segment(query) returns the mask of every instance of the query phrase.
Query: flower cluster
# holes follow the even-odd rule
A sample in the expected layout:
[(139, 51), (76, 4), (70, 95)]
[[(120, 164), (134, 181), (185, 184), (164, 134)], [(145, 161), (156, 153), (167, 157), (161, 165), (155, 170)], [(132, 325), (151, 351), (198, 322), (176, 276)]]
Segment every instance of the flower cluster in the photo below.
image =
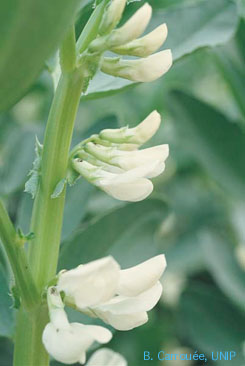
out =
[(107, 129), (100, 132), (99, 135), (94, 135), (88, 140), (83, 142), (76, 147), (72, 164), (74, 170), (90, 182), (104, 191), (108, 194), (117, 199), (127, 201), (139, 201), (144, 199), (153, 191), (153, 185), (150, 179), (157, 176), (163, 172), (165, 168), (165, 161), (168, 157), (169, 149), (167, 144), (161, 145), (139, 150), (139, 147), (150, 139), (156, 132), (160, 126), (161, 118), (158, 112), (154, 111), (142, 122), (135, 128), (124, 127), (119, 129)]
[(50, 321), (46, 326), (43, 333), (43, 343), (47, 350), (56, 360), (68, 364), (76, 362), (84, 363), (86, 359), (86, 351), (94, 341), (101, 343), (108, 343), (112, 336), (111, 332), (104, 327), (92, 325), (85, 325), (78, 323), (69, 323), (64, 308), (66, 304), (92, 317), (97, 317), (119, 330), (130, 330), (147, 322), (148, 318), (147, 311), (151, 310), (157, 303), (162, 293), (162, 286), (159, 280), (166, 266), (165, 255), (159, 255), (132, 268), (121, 270), (119, 264), (111, 257), (106, 257), (89, 263), (68, 271), (62, 270), (58, 276), (57, 285), (48, 289), (48, 301)]
[(166, 50), (152, 54), (160, 48), (166, 39), (167, 35), (167, 28), (166, 24), (162, 24), (150, 33), (138, 39), (144, 32), (151, 18), (152, 12), (151, 6), (147, 3), (142, 6), (125, 24), (120, 27), (115, 29), (120, 20), (126, 4), (128, 0), (112, 0), (105, 13), (101, 23), (98, 36), (89, 46), (88, 52), (93, 53), (102, 53), (108, 50), (119, 55), (125, 55), (139, 57), (133, 60), (124, 59), (120, 57), (103, 57), (100, 64), (101, 71), (108, 74), (138, 82), (149, 82), (155, 80), (168, 71), (172, 64), (172, 56), (170, 50)]

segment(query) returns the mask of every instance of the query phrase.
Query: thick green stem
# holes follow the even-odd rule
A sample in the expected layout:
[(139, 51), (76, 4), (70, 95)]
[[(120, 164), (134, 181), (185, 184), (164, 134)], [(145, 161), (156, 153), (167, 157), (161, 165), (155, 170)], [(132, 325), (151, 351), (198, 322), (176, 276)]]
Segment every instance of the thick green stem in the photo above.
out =
[(14, 276), (16, 284), (19, 290), (24, 307), (28, 309), (32, 309), (39, 301), (38, 293), (31, 274), (24, 249), (23, 244), (17, 234), (13, 225), (1, 200), (0, 201), (0, 238), (2, 242), (9, 260)]
[(49, 356), (43, 346), (42, 341), (42, 334), (44, 326), (48, 323), (48, 311), (46, 306), (40, 305), (31, 312), (24, 311), (26, 309), (21, 308), (17, 316), (17, 327), (15, 339), (14, 360), (14, 366), (49, 366)]
[[(29, 260), (33, 276), (40, 294), (41, 294), (47, 284), (56, 274), (63, 217), (65, 197), (65, 187), (61, 194), (56, 198), (50, 198), (57, 184), (66, 177), (71, 139), (78, 107), (83, 86), (83, 77), (78, 69), (74, 68), (68, 72), (64, 71), (59, 82), (52, 105), (46, 129), (42, 156), (41, 175), (38, 191), (34, 204), (31, 228), (35, 235), (34, 239), (29, 245)], [(49, 363), (47, 354), (41, 342), (41, 335), (44, 327), (48, 320), (48, 314), (47, 309), (40, 304), (39, 308), (35, 309), (32, 313), (26, 313), (22, 308), (18, 316), (17, 330), (15, 342), (16, 342), (14, 362), (14, 366), (45, 366)], [(63, 59), (68, 56), (63, 47), (61, 58), (63, 57), (62, 63), (65, 70), (69, 69), (76, 63), (69, 59)], [(69, 40), (74, 43), (74, 38), (70, 33), (65, 41), (68, 46)], [(70, 49), (76, 46), (70, 45)], [(25, 335), (23, 338), (23, 329)]]
[(50, 198), (57, 184), (66, 177), (69, 152), (73, 128), (81, 93), (83, 81), (81, 76), (76, 69), (74, 72), (62, 76), (58, 86), (50, 114), (46, 130), (42, 160), (41, 178), (37, 195), (34, 206), (31, 231), (35, 232), (35, 239), (30, 245), (29, 256), (34, 278), (37, 283), (39, 289), (42, 290), (49, 280), (55, 275), (57, 265), (62, 224), (65, 195), (65, 188), (58, 198)]

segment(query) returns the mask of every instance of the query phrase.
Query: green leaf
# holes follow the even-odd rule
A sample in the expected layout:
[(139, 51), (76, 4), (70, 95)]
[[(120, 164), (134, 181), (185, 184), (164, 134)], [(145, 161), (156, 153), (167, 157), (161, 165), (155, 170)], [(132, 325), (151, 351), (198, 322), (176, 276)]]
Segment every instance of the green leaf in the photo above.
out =
[[(230, 304), (225, 297), (214, 288), (210, 286), (206, 286), (199, 283), (186, 290), (182, 296), (180, 302), (179, 315), (179, 325), (183, 335), (187, 342), (206, 354), (210, 358), (213, 352), (224, 352), (228, 350), (237, 352), (237, 356), (227, 365), (240, 366), (244, 363), (244, 358), (242, 354), (242, 343), (244, 340), (244, 335), (245, 319), (244, 314), (240, 313), (237, 309)], [(221, 360), (216, 364), (223, 366), (225, 362)]]
[(67, 180), (68, 179), (64, 178), (58, 182), (55, 188), (53, 194), (52, 192), (51, 198), (55, 199), (56, 198), (59, 196), (60, 196), (64, 189), (66, 185), (67, 181)]
[(177, 125), (181, 143), (181, 148), (190, 152), (194, 159), (198, 160), (212, 177), (223, 187), (229, 191), (235, 196), (240, 196), (244, 197), (245, 191), (245, 156), (244, 152), (245, 140), (245, 134), (238, 123), (230, 121), (227, 117), (210, 106), (191, 96), (179, 91), (175, 91), (170, 93), (168, 100), (168, 105)]
[(6, 109), (21, 97), (35, 80), (42, 69), (45, 61), (57, 47), (65, 35), (69, 25), (73, 22), (80, 0), (55, 0), (49, 1), (37, 0), (34, 2), (31, 0), (2, 0), (0, 4), (0, 32), (1, 36), (0, 49), (0, 82), (1, 86), (0, 95), (0, 110)]
[(21, 187), (22, 189), (22, 186), (26, 180), (26, 177), (33, 161), (34, 156), (35, 134), (37, 131), (36, 129), (26, 128), (14, 127), (8, 135), (7, 138), (7, 143), (4, 144), (3, 149), (1, 153), (1, 159), (3, 163), (0, 170), (0, 190), (1, 194), (5, 195), (15, 191)]
[(192, 52), (201, 47), (209, 46), (213, 47), (227, 42), (234, 34), (238, 25), (239, 18), (237, 12), (237, 8), (235, 2), (228, 0), (218, 0), (214, 1), (198, 0), (187, 5), (181, 2), (179, 6), (178, 6), (157, 12), (154, 18), (156, 24), (160, 24), (163, 21), (167, 23), (169, 34), (165, 44), (164, 43), (164, 48), (172, 48), (174, 60), (178, 59), (183, 56)]
[(194, 232), (187, 235), (183, 235), (177, 240), (179, 241), (165, 250), (168, 265), (168, 269), (172, 273), (179, 273), (183, 274), (188, 275), (198, 272), (204, 269), (204, 262), (201, 247), (199, 242), (197, 233)]
[(234, 100), (239, 108), (244, 119), (245, 119), (245, 105), (244, 101), (245, 89), (245, 85), (244, 81), (245, 79), (245, 75), (244, 68), (240, 67), (229, 55), (228, 53), (221, 49), (219, 49), (214, 52), (215, 60), (223, 76), (226, 81), (231, 92), (233, 94)]
[(93, 190), (93, 186), (84, 179), (80, 179), (74, 186), (70, 187), (68, 185), (67, 189), (66, 200), (64, 214), (64, 221), (62, 231), (62, 240), (67, 239), (79, 225), (82, 221), (87, 211), (87, 207), (91, 192)]
[(9, 366), (13, 365), (13, 343), (7, 338), (0, 338), (0, 346), (1, 362), (1, 366)]
[(42, 150), (42, 146), (38, 140), (37, 136), (36, 138), (35, 149), (35, 154), (36, 156), (33, 163), (33, 167), (29, 174), (30, 178), (28, 180), (25, 185), (25, 189), (24, 191), (31, 194), (32, 198), (34, 198), (36, 194), (38, 188), (40, 173), (41, 175), (41, 162)]
[(204, 259), (210, 272), (213, 276), (216, 282), (228, 297), (244, 311), (245, 309), (245, 272), (240, 268), (236, 259), (234, 255), (234, 250), (232, 250), (232, 246), (227, 243), (227, 238), (222, 240), (221, 238), (216, 235), (211, 235), (207, 233), (204, 233), (202, 247), (202, 255), (204, 255)]
[[(59, 268), (63, 268), (70, 269), (78, 265), (101, 257), (112, 253), (111, 249), (116, 245), (116, 243), (134, 227), (138, 225), (139, 221), (144, 219), (150, 215), (160, 216), (162, 221), (165, 218), (168, 212), (166, 204), (163, 201), (154, 199), (150, 199), (143, 202), (132, 204), (128, 204), (113, 211), (101, 217), (94, 219), (83, 228), (82, 228), (75, 233), (72, 239), (64, 243), (61, 249)], [(145, 254), (144, 250), (138, 251), (138, 258)], [(127, 239), (127, 246), (131, 242), (133, 247), (132, 237)], [(148, 244), (150, 247), (151, 241), (149, 238)]]
[[(227, 42), (235, 33), (238, 23), (238, 17), (236, 4), (229, 0), (220, 0), (212, 1), (198, 0), (193, 3), (193, 1), (180, 1), (173, 6), (171, 6), (165, 1), (156, 4), (155, 0), (149, 1), (153, 8), (153, 16), (150, 25), (150, 29), (156, 27), (160, 24), (166, 22), (169, 31), (167, 40), (164, 44), (163, 49), (171, 48), (173, 55), (175, 61), (183, 56), (203, 47), (208, 46), (212, 47)], [(125, 89), (125, 88), (137, 84), (127, 80), (113, 77), (109, 75), (99, 72), (90, 84), (85, 97), (84, 98), (88, 99), (101, 97), (109, 95)]]

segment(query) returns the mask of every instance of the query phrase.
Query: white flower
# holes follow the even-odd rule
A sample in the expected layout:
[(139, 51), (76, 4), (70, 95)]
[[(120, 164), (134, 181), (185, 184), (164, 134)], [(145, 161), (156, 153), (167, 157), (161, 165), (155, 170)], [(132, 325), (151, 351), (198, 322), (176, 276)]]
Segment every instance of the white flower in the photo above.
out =
[[(80, 310), (93, 317), (98, 317), (115, 328), (121, 330), (127, 330), (132, 329), (143, 324), (148, 321), (147, 311), (151, 310), (157, 303), (162, 293), (162, 287), (159, 281), (166, 266), (165, 255), (159, 255), (148, 260), (134, 267), (124, 270), (118, 270), (118, 280), (116, 288), (111, 288), (111, 293), (114, 291), (114, 293), (109, 300), (100, 303), (101, 295), (96, 298), (96, 293), (94, 293), (94, 304), (84, 308), (84, 302), (80, 302), (77, 292), (87, 291), (85, 284), (94, 290), (93, 282), (95, 278), (89, 282), (91, 280), (84, 281), (84, 277), (79, 278), (80, 274), (80, 266), (72, 270), (64, 273), (60, 273), (57, 287), (61, 289), (60, 284), (63, 281), (62, 276), (66, 274), (66, 283), (69, 287), (68, 280), (70, 283), (70, 287), (73, 288), (73, 294), (70, 289), (68, 295), (65, 290), (65, 300), (69, 304), (74, 304)], [(99, 264), (98, 260), (93, 262), (96, 275), (103, 278), (103, 271), (100, 275)], [(96, 262), (98, 262), (98, 269), (96, 269)], [(76, 286), (72, 283), (76, 281)], [(106, 294), (110, 290), (106, 289)], [(69, 272), (72, 272), (70, 277)]]
[(123, 356), (111, 350), (106, 348), (102, 348), (102, 349), (97, 350), (91, 357), (86, 365), (87, 366), (127, 366), (127, 362)]
[(124, 143), (140, 145), (144, 144), (146, 142), (155, 134), (159, 127), (161, 122), (161, 115), (156, 111), (154, 111), (149, 115), (137, 126), (133, 128), (124, 127), (119, 129), (106, 129), (101, 131), (99, 135), (100, 138), (109, 141), (113, 143)]
[(128, 43), (121, 46), (115, 47), (111, 49), (114, 52), (121, 55), (128, 55), (141, 57), (145, 57), (150, 55), (159, 49), (163, 44), (167, 37), (167, 33), (168, 33), (166, 24), (162, 24), (151, 32), (142, 38), (136, 39)]
[(152, 13), (152, 9), (150, 5), (146, 3), (121, 27), (113, 31), (110, 36), (108, 42), (109, 47), (119, 46), (129, 42), (137, 38), (143, 33), (147, 26), (151, 18)]
[(172, 64), (172, 55), (170, 50), (165, 50), (147, 57), (135, 60), (126, 60), (119, 58), (114, 58), (104, 57), (102, 61), (101, 70), (105, 73), (115, 76), (128, 79), (132, 81), (141, 82), (150, 82), (156, 80), (169, 70)]
[(115, 148), (110, 148), (95, 144), (91, 142), (84, 146), (86, 151), (97, 158), (111, 165), (114, 165), (126, 171), (148, 164), (153, 164), (157, 161), (159, 161), (162, 169), (158, 169), (151, 173), (148, 177), (153, 177), (160, 174), (164, 169), (164, 163), (168, 156), (169, 152), (168, 145), (160, 145), (145, 149), (141, 150), (131, 151), (122, 151)]
[(115, 28), (115, 27), (118, 23), (120, 20), (126, 4), (127, 0), (112, 0), (111, 3), (106, 11), (104, 15), (100, 26), (100, 31), (99, 29), (100, 34), (103, 34), (108, 32)]
[(94, 341), (104, 344), (110, 341), (112, 336), (111, 332), (107, 329), (99, 326), (85, 325), (78, 323), (69, 323), (64, 308), (61, 298), (55, 287), (48, 288), (48, 299), (49, 311), (51, 322), (46, 325), (42, 336), (42, 340), (47, 352), (60, 362), (67, 364), (71, 364), (76, 362), (85, 363), (86, 359), (86, 351), (91, 346)]
[(114, 198), (119, 200), (135, 202), (143, 200), (150, 195), (153, 189), (153, 183), (146, 177), (150, 177), (162, 168), (161, 162), (157, 161), (152, 164), (148, 164), (122, 173), (112, 173), (91, 164), (85, 161), (81, 161), (76, 158), (73, 162), (74, 169), (80, 174), (93, 184)]
[(150, 148), (139, 150), (137, 148), (152, 137), (159, 127), (160, 123), (160, 116), (155, 110), (142, 122), (137, 126), (133, 128), (124, 127), (124, 128), (112, 130), (104, 130), (98, 135), (92, 136), (89, 142), (80, 145), (75, 156), (79, 157), (72, 160), (73, 169), (90, 182), (116, 199), (136, 202), (144, 199), (152, 193), (153, 185), (149, 179), (159, 175), (165, 170), (165, 162), (169, 153), (169, 149), (168, 145), (161, 145)]
[[(87, 264), (78, 266), (76, 269), (68, 271), (64, 271), (60, 277), (57, 287), (59, 291), (64, 291), (68, 297), (73, 296), (75, 302), (80, 304), (81, 307), (85, 307), (101, 302), (105, 301), (111, 298), (115, 292), (119, 277), (119, 266), (115, 260), (111, 257), (107, 257), (102, 259), (91, 262)], [(83, 283), (83, 290), (80, 292), (80, 283)]]

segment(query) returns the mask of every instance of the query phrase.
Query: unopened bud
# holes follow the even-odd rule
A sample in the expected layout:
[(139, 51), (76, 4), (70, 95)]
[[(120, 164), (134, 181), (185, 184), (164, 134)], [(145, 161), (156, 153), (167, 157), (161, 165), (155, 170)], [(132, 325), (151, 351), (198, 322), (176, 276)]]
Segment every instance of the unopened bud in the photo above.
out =
[(117, 54), (125, 55), (129, 55), (141, 57), (146, 57), (150, 55), (159, 49), (162, 45), (166, 39), (167, 35), (167, 28), (166, 24), (162, 24), (150, 33), (143, 37), (139, 39), (134, 40), (126, 44), (119, 47), (114, 48), (110, 49)]
[(109, 47), (116, 47), (122, 45), (131, 41), (139, 37), (143, 33), (147, 26), (151, 18), (152, 12), (152, 7), (147, 3), (141, 7), (123, 26), (117, 29), (112, 32), (108, 42)]
[(108, 33), (116, 27), (120, 20), (126, 4), (127, 0), (112, 0), (105, 13), (100, 26), (99, 33), (103, 35), (104, 34)]
[(156, 80), (169, 70), (172, 64), (172, 57), (171, 50), (164, 50), (148, 57), (137, 60), (125, 60), (118, 58), (104, 58), (102, 62), (101, 68), (102, 72), (118, 77), (128, 79), (132, 81), (141, 82), (150, 82)]
[(159, 127), (161, 122), (160, 114), (156, 111), (154, 111), (137, 126), (133, 128), (124, 127), (119, 129), (106, 129), (101, 131), (99, 135), (101, 139), (109, 141), (113, 143), (117, 143), (124, 144), (122, 143), (141, 145), (147, 141), (155, 134)]

